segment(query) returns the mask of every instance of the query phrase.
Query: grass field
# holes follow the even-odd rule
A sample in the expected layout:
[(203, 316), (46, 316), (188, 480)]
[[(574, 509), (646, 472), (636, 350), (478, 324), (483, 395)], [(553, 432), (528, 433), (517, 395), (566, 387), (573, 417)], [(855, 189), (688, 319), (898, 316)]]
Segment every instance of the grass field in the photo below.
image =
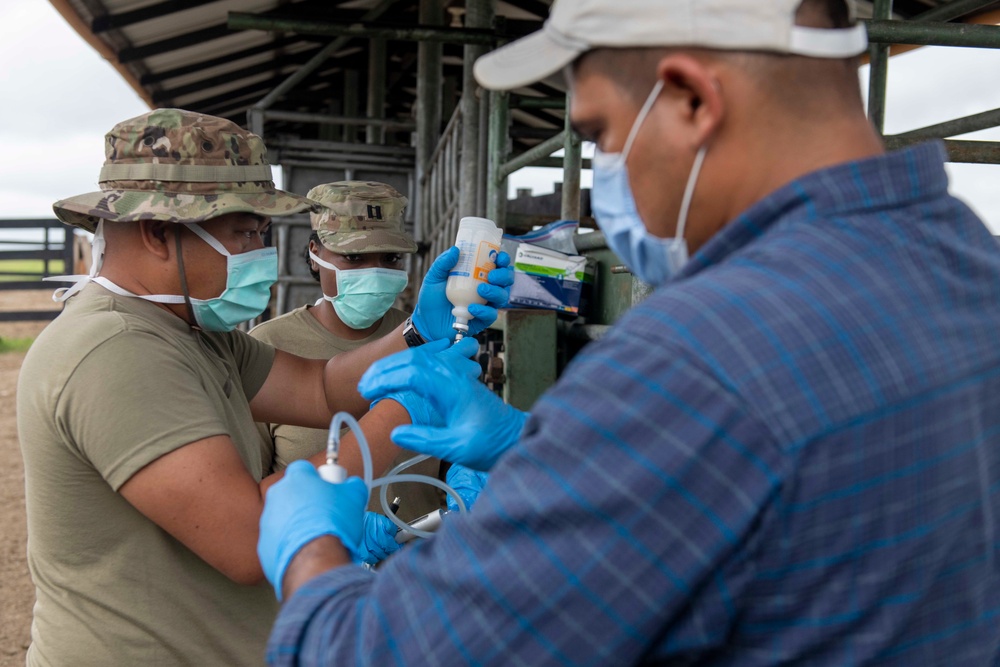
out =
[[(44, 263), (42, 260), (0, 260), (0, 281), (29, 280), (35, 277), (40, 277), (43, 275)], [(50, 275), (59, 275), (63, 273), (63, 260), (51, 260), (48, 262)]]
[(27, 350), (30, 346), (34, 339), (32, 338), (8, 338), (0, 336), (0, 354), (11, 352), (19, 352)]

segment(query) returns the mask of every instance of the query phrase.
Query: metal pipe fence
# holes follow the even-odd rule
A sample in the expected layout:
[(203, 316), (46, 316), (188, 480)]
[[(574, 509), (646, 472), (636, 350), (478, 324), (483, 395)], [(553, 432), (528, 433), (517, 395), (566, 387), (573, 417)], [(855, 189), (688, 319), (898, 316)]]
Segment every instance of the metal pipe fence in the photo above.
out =
[(421, 194), (421, 209), (418, 221), (421, 239), (427, 250), (414, 264), (412, 278), (417, 285), (422, 281), (431, 261), (453, 244), (460, 218), (460, 197), (463, 187), (476, 187), (476, 184), (464, 183), (461, 177), (461, 155), (463, 136), (462, 108), (460, 104), (449, 121), (430, 159), (420, 184)]
[[(58, 285), (41, 281), (45, 277), (64, 275), (72, 272), (74, 265), (74, 235), (71, 229), (56, 219), (0, 219), (0, 290), (7, 291), (19, 290), (56, 289)], [(12, 311), (0, 312), (0, 321), (52, 320), (62, 311), (58, 307), (51, 310), (35, 311)], [(26, 238), (30, 233), (42, 231), (41, 238)], [(30, 265), (39, 265), (39, 270), (31, 270)], [(24, 261), (30, 262), (29, 268), (24, 268)], [(57, 269), (55, 262), (62, 262), (61, 267)]]

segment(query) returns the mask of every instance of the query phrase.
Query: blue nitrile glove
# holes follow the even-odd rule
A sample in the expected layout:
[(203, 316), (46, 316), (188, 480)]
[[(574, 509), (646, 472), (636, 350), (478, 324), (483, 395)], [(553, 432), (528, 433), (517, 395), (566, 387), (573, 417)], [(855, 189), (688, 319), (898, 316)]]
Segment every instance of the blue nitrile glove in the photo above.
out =
[[(407, 406), (413, 402), (428, 401), (436, 414), (444, 421), (440, 424), (419, 423), (395, 428), (391, 435), (393, 441), (402, 447), (481, 471), (488, 471), (502, 454), (517, 441), (528, 415), (506, 404), (467, 371), (468, 361), (459, 354), (424, 354), (423, 346), (389, 356), (373, 364), (363, 376), (358, 387), (361, 395), (370, 400), (390, 398), (401, 403), (412, 415), (426, 413), (427, 409)], [(470, 339), (465, 339), (451, 348), (457, 348)]]
[(387, 517), (373, 512), (366, 512), (364, 516), (364, 533), (359, 555), (364, 563), (372, 565), (380, 562), (403, 546), (395, 541), (398, 528)]
[[(478, 341), (471, 338), (465, 338), (454, 345), (444, 339), (433, 341), (424, 345), (397, 353), (401, 358), (401, 363), (410, 363), (402, 360), (430, 354), (439, 355), (443, 358), (448, 359), (462, 372), (474, 378), (478, 377), (482, 371), (481, 366), (474, 360), (467, 358), (477, 354), (479, 347)], [(401, 391), (394, 394), (381, 396), (371, 402), (372, 408), (384, 398), (390, 398), (400, 403), (409, 413), (412, 424), (424, 426), (445, 426), (444, 419), (436, 410), (433, 404), (413, 392)]]
[[(456, 491), (465, 504), (467, 510), (471, 510), (488, 478), (487, 473), (479, 472), (458, 464), (452, 464), (446, 474), (446, 483)], [(447, 507), (449, 511), (455, 512), (459, 511), (458, 504), (451, 494), (447, 494)]]
[[(436, 259), (428, 270), (418, 295), (417, 303), (412, 316), (412, 322), (418, 332), (428, 341), (441, 339), (454, 340), (456, 332), (452, 327), (454, 320), (452, 313), (453, 306), (446, 296), (446, 285), (449, 272), (458, 262), (459, 252), (458, 247), (452, 247)], [(468, 338), (474, 336), (492, 324), (498, 318), (498, 310), (507, 304), (514, 278), (513, 268), (509, 268), (510, 258), (506, 252), (500, 252), (496, 261), (497, 268), (488, 273), (488, 283), (480, 284), (477, 288), (478, 294), (488, 301), (486, 305), (475, 304), (469, 305), (469, 311), (475, 318), (469, 322)]]
[(364, 510), (368, 496), (367, 488), (360, 478), (351, 478), (340, 484), (331, 484), (321, 479), (316, 469), (308, 461), (300, 460), (289, 465), (283, 478), (267, 491), (264, 508), (260, 521), (260, 532), (257, 551), (265, 575), (276, 591), (279, 601), (285, 571), (294, 556), (306, 544), (323, 535), (332, 535), (338, 538), (356, 560), (361, 553), (360, 545), (364, 536)]

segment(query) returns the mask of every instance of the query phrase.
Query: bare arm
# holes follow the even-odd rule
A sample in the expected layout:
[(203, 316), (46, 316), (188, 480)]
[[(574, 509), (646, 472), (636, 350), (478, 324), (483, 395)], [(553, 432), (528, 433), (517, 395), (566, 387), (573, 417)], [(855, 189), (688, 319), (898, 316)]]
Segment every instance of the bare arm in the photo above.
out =
[(258, 485), (249, 473), (228, 435), (218, 435), (190, 443), (155, 460), (135, 473), (119, 490), (122, 496), (144, 515), (181, 542), (209, 564), (237, 583), (256, 584), (263, 580), (263, 572), (256, 556), (256, 546), (263, 503), (263, 496)]
[[(390, 434), (396, 426), (410, 424), (410, 416), (400, 404), (391, 400), (382, 401), (359, 421), (371, 451), (375, 474), (386, 469), (402, 450), (391, 441)], [(363, 473), (363, 463), (360, 449), (355, 435), (352, 431), (342, 437), (338, 463), (347, 469), (348, 475), (361, 477)], [(276, 473), (261, 481), (262, 494), (273, 484), (282, 478), (283, 473)], [(317, 467), (325, 463), (325, 450), (307, 459)]]
[[(271, 475), (258, 484), (247, 470), (228, 435), (218, 435), (190, 443), (159, 458), (139, 470), (119, 489), (122, 496), (148, 518), (181, 542), (209, 564), (237, 583), (250, 585), (260, 583), (264, 577), (256, 552), (260, 519), (265, 491), (283, 475)], [(381, 470), (388, 466), (399, 450), (388, 437), (395, 426), (409, 423), (409, 414), (397, 403), (386, 399), (359, 422), (372, 447), (375, 470)], [(353, 475), (361, 475), (361, 458), (354, 435), (350, 435), (342, 442), (340, 463)], [(309, 459), (317, 466), (325, 461), (325, 455), (321, 454)]]
[(357, 393), (357, 385), (362, 375), (374, 361), (406, 348), (401, 325), (385, 336), (354, 350), (336, 355), (328, 361), (305, 359), (277, 349), (271, 370), (264, 384), (254, 397), (250, 404), (255, 420), (269, 423), (288, 424), (317, 428), (327, 428), (334, 412), (345, 411), (358, 418), (368, 411), (368, 402)]

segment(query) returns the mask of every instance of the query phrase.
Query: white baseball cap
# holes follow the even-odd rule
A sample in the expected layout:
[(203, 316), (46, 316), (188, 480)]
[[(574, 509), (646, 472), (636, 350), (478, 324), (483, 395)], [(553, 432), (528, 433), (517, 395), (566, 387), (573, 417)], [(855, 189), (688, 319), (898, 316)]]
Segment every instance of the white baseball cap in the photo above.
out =
[(795, 13), (802, 0), (556, 0), (541, 30), (481, 57), (475, 64), (474, 71), (477, 81), (486, 88), (504, 90), (526, 86), (556, 73), (587, 51), (600, 47), (625, 48), (688, 46), (727, 50), (777, 52), (821, 58), (848, 58), (864, 52), (867, 47), (867, 32), (863, 25), (842, 29), (819, 29), (795, 25)]

